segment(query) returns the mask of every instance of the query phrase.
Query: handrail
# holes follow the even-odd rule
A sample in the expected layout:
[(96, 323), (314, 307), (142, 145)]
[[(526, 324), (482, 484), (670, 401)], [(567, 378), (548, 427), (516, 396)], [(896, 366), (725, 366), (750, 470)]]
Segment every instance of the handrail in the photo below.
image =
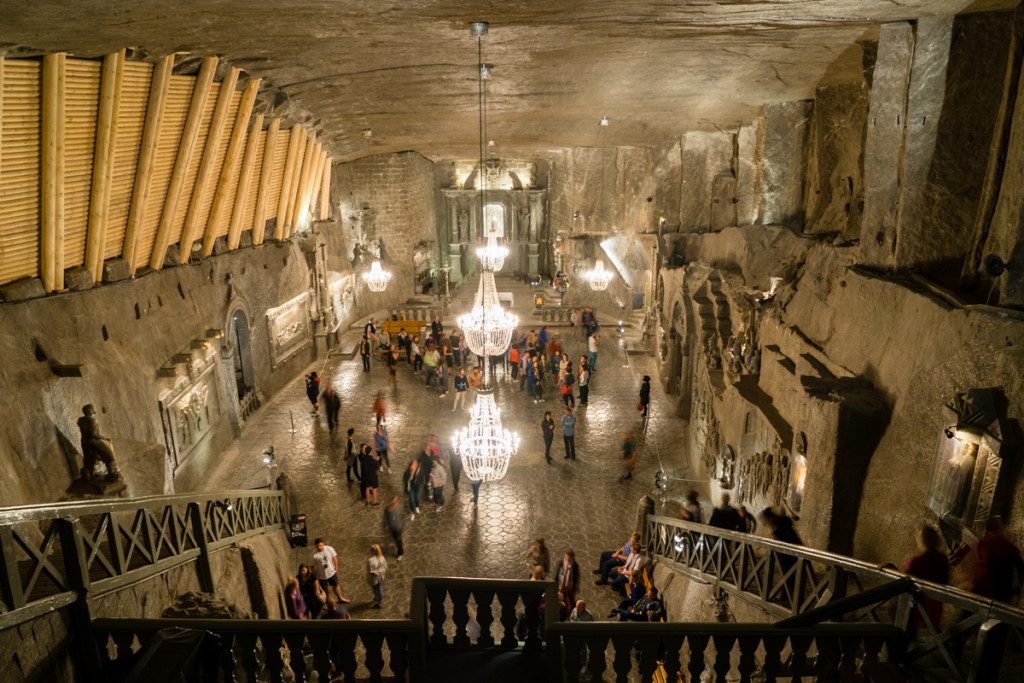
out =
[[(1008, 629), (1024, 634), (1024, 610), (952, 587), (928, 582), (891, 569), (883, 569), (865, 562), (828, 552), (657, 515), (648, 515), (644, 527), (646, 552), (678, 573), (712, 582), (717, 588), (757, 605), (782, 620), (806, 613), (809, 618), (850, 618), (867, 609), (866, 617), (893, 624), (905, 632), (916, 634), (921, 641), (905, 652), (903, 662), (911, 662), (929, 653), (939, 653), (946, 674), (953, 680), (983, 680), (998, 671)], [(952, 624), (936, 623), (925, 599), (938, 601), (956, 613)], [(965, 640), (974, 639), (970, 672), (964, 675), (959, 659)], [(881, 614), (878, 607), (892, 599), (899, 601), (894, 610)], [(900, 582), (899, 591), (876, 590)], [(849, 611), (837, 609), (848, 605)]]
[(145, 579), (194, 560), (201, 588), (214, 591), (209, 553), (255, 534), (282, 527), (286, 521), (285, 499), (282, 491), (234, 491), (53, 504), (0, 509), (0, 628), (6, 628), (76, 602), (87, 604), (89, 598), (119, 590)]
[(130, 631), (134, 633), (153, 632), (167, 628), (179, 628), (205, 630), (214, 633), (258, 633), (272, 631), (309, 634), (347, 632), (388, 633), (394, 632), (415, 633), (421, 628), (410, 619), (302, 620), (174, 618), (97, 618), (92, 621), (94, 630), (102, 634)]

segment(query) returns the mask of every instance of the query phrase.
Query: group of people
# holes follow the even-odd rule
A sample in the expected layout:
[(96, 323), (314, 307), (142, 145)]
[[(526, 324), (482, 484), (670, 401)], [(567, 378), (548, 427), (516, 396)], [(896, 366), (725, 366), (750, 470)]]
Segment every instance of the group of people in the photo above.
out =
[[(285, 589), (285, 600), (288, 617), (294, 619), (349, 619), (350, 615), (347, 606), (352, 600), (343, 596), (338, 579), (339, 563), (338, 554), (333, 547), (325, 543), (320, 537), (314, 540), (314, 549), (310, 564), (301, 563), (295, 576), (289, 577)], [(367, 582), (373, 594), (372, 607), (378, 609), (382, 607), (384, 596), (383, 589), (387, 563), (380, 545), (372, 544), (365, 564)]]

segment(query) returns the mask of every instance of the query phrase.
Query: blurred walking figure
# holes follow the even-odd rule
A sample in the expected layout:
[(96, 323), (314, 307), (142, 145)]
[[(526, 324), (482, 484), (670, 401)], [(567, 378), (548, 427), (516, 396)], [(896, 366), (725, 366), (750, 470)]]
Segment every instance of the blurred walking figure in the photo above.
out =
[(329, 431), (333, 433), (337, 426), (341, 407), (341, 400), (336, 391), (332, 383), (328, 383), (322, 394)]
[(317, 414), (318, 410), (318, 403), (320, 392), (320, 379), (316, 372), (311, 372), (305, 379), (305, 384), (306, 394), (312, 406), (311, 414)]

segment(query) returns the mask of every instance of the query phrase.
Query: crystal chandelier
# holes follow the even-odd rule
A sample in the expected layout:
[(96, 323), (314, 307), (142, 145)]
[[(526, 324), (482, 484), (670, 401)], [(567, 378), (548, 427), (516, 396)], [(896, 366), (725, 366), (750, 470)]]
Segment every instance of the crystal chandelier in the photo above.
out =
[(392, 276), (390, 272), (384, 271), (379, 260), (375, 260), (372, 264), (369, 272), (364, 273), (363, 278), (370, 291), (375, 292), (382, 292), (386, 290)]
[(519, 435), (503, 428), (498, 408), (495, 402), (492, 389), (487, 388), (479, 390), (477, 399), (472, 409), (469, 425), (456, 433), (452, 441), (453, 449), (461, 457), (466, 475), (473, 481), (495, 481), (504, 477), (508, 468), (510, 456), (518, 451), (520, 440)]
[(482, 268), (486, 271), (496, 272), (502, 269), (505, 259), (509, 253), (509, 248), (497, 244), (497, 237), (494, 231), (491, 231), (488, 236), (487, 245), (476, 249), (476, 253), (482, 264)]
[(512, 334), (518, 322), (517, 316), (504, 310), (499, 302), (493, 273), (485, 270), (481, 275), (481, 279), (472, 310), (468, 313), (458, 317), (457, 321), (466, 338), (467, 343), (471, 351), (479, 356), (500, 355), (505, 353), (510, 343)]
[(612, 271), (606, 270), (602, 260), (598, 259), (593, 269), (584, 273), (584, 277), (589, 283), (591, 287), (594, 291), (601, 291), (606, 290), (613, 276)]

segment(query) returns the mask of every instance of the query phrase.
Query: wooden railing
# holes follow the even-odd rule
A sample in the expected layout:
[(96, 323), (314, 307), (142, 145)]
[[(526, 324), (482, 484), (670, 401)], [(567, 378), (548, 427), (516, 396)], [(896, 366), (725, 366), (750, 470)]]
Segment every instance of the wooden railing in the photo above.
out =
[(114, 591), (185, 562), (196, 561), (201, 587), (212, 590), (208, 553), (274, 527), (282, 527), (286, 520), (285, 502), (281, 491), (229, 491), (216, 494), (156, 496), (131, 499), (15, 507), (0, 510), (0, 608), (0, 630), (74, 602)]
[(756, 671), (767, 681), (783, 678), (791, 679), (840, 680), (840, 676), (859, 674), (881, 660), (893, 659), (899, 648), (901, 631), (891, 626), (872, 624), (824, 624), (811, 628), (783, 629), (761, 624), (650, 623), (587, 622), (589, 623), (556, 623), (548, 630), (561, 639), (564, 680), (576, 683), (584, 666), (591, 680), (603, 680), (610, 659), (615, 680), (624, 681), (636, 668), (643, 683), (658, 679), (674, 683), (678, 680), (699, 681), (709, 678), (718, 681), (734, 680), (751, 681)]
[[(731, 532), (661, 516), (648, 515), (644, 535), (646, 551), (664, 565), (685, 576), (713, 585), (722, 590), (754, 604), (782, 620), (778, 626), (809, 628), (828, 620), (856, 621), (888, 624), (917, 637), (899, 657), (904, 664), (913, 664), (928, 656), (948, 680), (997, 680), (1007, 638), (1011, 632), (1024, 637), (1024, 610), (960, 590), (924, 581), (851, 558), (742, 533)], [(926, 598), (943, 603), (947, 624), (935, 624), (924, 605)], [(913, 622), (922, 624), (915, 635), (910, 631)]]

